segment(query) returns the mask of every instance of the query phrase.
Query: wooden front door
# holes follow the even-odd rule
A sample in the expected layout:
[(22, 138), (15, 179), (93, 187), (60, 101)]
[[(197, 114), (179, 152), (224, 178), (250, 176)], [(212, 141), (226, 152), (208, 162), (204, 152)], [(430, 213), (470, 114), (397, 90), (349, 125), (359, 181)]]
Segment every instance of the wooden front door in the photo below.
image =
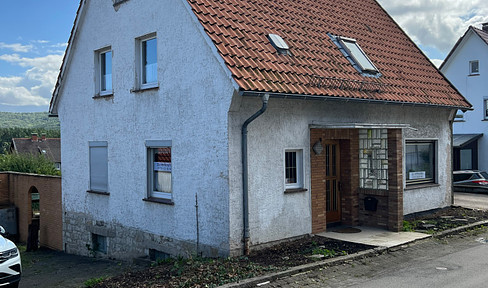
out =
[(341, 206), (340, 183), (340, 150), (338, 141), (325, 141), (324, 145), (325, 159), (325, 171), (326, 211), (326, 222), (327, 224), (341, 221)]

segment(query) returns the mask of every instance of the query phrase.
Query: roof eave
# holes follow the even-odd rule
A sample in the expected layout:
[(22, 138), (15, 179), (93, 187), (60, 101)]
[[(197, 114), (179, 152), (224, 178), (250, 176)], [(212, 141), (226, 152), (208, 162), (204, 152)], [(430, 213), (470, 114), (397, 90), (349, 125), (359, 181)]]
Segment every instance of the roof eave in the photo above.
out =
[(471, 107), (457, 106), (448, 105), (444, 105), (425, 103), (406, 102), (400, 101), (379, 100), (373, 99), (363, 99), (346, 97), (342, 97), (319, 95), (295, 94), (280, 93), (276, 93), (263, 91), (240, 91), (240, 94), (245, 97), (260, 97), (264, 94), (269, 94), (269, 98), (290, 99), (308, 100), (323, 101), (333, 101), (344, 102), (361, 103), (374, 104), (393, 105), (410, 106), (440, 108), (456, 109), (464, 111), (468, 111), (475, 110)]
[(58, 112), (57, 105), (59, 98), (59, 92), (61, 88), (63, 79), (67, 69), (67, 65), (71, 57), (71, 51), (78, 29), (78, 25), (84, 10), (86, 0), (81, 0), (78, 8), (77, 13), (71, 32), (70, 37), (68, 41), (68, 45), (65, 52), (60, 69), (51, 100), (49, 110), (49, 117), (57, 117)]

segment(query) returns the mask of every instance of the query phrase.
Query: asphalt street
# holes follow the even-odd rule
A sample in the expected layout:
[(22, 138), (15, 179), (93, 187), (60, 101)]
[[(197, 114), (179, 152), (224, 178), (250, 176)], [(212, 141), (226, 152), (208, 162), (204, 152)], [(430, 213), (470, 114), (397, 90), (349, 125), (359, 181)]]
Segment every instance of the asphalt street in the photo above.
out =
[[(488, 287), (488, 275), (487, 271), (488, 263), (488, 228), (476, 230), (442, 238), (424, 240), (400, 247), (382, 255), (351, 261), (342, 265), (297, 274), (293, 276), (276, 280), (261, 286), (266, 288), (289, 287), (317, 288), (322, 287), (359, 287), (364, 288), (393, 287), (397, 288), (409, 287), (440, 287), (444, 288), (475, 287)], [(478, 194), (455, 193), (455, 205), (471, 208), (488, 209), (488, 195)]]

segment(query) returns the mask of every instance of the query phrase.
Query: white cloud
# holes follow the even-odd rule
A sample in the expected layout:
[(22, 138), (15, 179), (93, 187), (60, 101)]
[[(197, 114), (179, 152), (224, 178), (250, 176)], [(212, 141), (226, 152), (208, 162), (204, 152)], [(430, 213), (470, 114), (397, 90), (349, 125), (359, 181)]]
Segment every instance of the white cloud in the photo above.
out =
[(23, 45), (19, 43), (9, 44), (5, 44), (7, 43), (0, 42), (0, 49), (9, 49), (15, 52), (25, 53), (29, 52), (34, 48), (33, 45)]
[(0, 77), (0, 104), (7, 105), (15, 105), (20, 106), (31, 105), (38, 106), (49, 105), (50, 97), (56, 81), (63, 55), (62, 54), (54, 55), (50, 55), (34, 58), (22, 57), (17, 54), (5, 54), (0, 56), (0, 61), (5, 61), (11, 64), (26, 68), (26, 72), (21, 77), (17, 76), (11, 77)]
[(379, 0), (380, 3), (414, 41), (418, 44), (435, 48), (443, 53), (449, 52), (459, 37), (461, 37), (470, 25), (474, 26), (479, 28), (481, 23), (488, 22), (488, 5), (486, 5), (486, 0)]

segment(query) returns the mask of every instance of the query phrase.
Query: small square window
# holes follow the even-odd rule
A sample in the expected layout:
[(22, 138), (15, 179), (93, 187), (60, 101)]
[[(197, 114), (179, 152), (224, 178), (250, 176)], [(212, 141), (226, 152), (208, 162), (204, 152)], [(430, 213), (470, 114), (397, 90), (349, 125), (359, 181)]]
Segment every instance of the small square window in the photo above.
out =
[(92, 248), (94, 252), (99, 252), (105, 254), (107, 253), (107, 238), (104, 236), (96, 234), (92, 234), (92, 244), (93, 248)]
[(97, 69), (96, 73), (97, 77), (97, 94), (100, 96), (104, 96), (113, 94), (112, 77), (112, 53), (111, 48), (107, 48), (97, 51), (96, 56), (96, 65)]
[(107, 146), (108, 146), (106, 141), (94, 141), (89, 143), (89, 154), (90, 182), (90, 186), (89, 190), (97, 192), (108, 192), (108, 157)]
[(138, 76), (140, 89), (144, 89), (157, 87), (158, 83), (158, 79), (157, 75), (158, 71), (157, 56), (157, 39), (155, 35), (151, 35), (143, 38), (138, 39), (138, 46), (139, 54), (138, 59), (139, 65), (138, 72)]
[(146, 141), (146, 145), (148, 154), (148, 197), (161, 198), (171, 200), (172, 196), (172, 152), (171, 141)]
[(479, 74), (479, 61), (477, 60), (473, 60), (475, 61), (471, 61), (469, 62), (470, 70), (470, 75), (477, 74)]
[(303, 188), (303, 161), (302, 150), (286, 150), (285, 153), (285, 185), (286, 189), (290, 189)]

